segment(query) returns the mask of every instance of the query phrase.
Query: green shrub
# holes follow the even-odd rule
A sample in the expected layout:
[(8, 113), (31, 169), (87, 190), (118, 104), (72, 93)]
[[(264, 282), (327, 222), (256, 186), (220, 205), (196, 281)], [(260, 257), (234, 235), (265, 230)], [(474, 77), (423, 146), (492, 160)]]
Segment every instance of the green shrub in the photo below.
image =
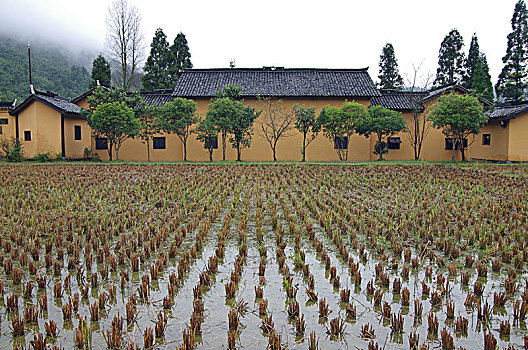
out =
[(38, 162), (49, 162), (52, 160), (50, 151), (46, 153), (40, 153), (36, 155), (33, 159), (34, 160)]
[(23, 160), (23, 153), (21, 141), (14, 137), (9, 138), (11, 139), (4, 139), (0, 141), (0, 148), (4, 153), (4, 157), (9, 161), (14, 162), (18, 162)]

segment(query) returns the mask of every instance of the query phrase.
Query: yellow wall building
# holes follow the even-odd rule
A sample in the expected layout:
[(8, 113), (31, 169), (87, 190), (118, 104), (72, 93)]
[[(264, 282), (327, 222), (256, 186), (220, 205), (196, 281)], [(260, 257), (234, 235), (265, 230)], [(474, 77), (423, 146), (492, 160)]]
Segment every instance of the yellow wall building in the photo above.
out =
[(0, 140), (6, 139), (10, 139), (10, 138), (15, 136), (15, 132), (16, 122), (15, 118), (8, 113), (16, 104), (16, 100), (9, 102), (0, 102)]
[[(458, 85), (411, 94), (390, 90), (378, 90), (365, 69), (286, 69), (279, 67), (265, 67), (260, 69), (196, 69), (186, 70), (179, 79), (174, 90), (161, 90), (140, 93), (143, 99), (148, 106), (161, 106), (177, 97), (189, 98), (196, 102), (198, 117), (204, 118), (212, 98), (226, 85), (241, 85), (243, 103), (262, 110), (258, 96), (280, 99), (287, 110), (291, 110), (296, 103), (315, 108), (317, 115), (325, 105), (340, 106), (346, 101), (356, 101), (367, 107), (378, 105), (401, 112), (407, 121), (409, 131), (399, 133), (388, 139), (389, 151), (383, 158), (395, 160), (408, 160), (416, 158), (411, 139), (413, 115), (417, 115), (420, 124), (426, 131), (419, 158), (434, 161), (452, 160), (453, 144), (440, 130), (433, 128), (429, 121), (423, 122), (431, 106), (435, 104), (440, 96), (451, 93), (469, 93)], [(93, 151), (103, 160), (108, 160), (107, 141), (95, 135), (81, 115), (81, 108), (88, 108), (88, 98), (93, 89), (70, 101), (50, 93), (36, 92), (11, 111), (11, 119), (4, 135), (10, 133), (22, 140), (25, 157), (32, 157), (40, 153), (59, 154), (65, 158), (83, 158), (86, 149)], [(473, 136), (467, 141), (466, 158), (499, 161), (528, 161), (528, 104), (522, 104), (500, 105), (488, 111), (491, 120), (482, 129), (480, 134)], [(153, 161), (183, 161), (183, 144), (177, 135), (158, 134), (148, 143), (140, 139), (127, 139), (119, 149), (119, 160), (146, 161), (149, 157)], [(251, 147), (242, 150), (242, 160), (253, 161), (272, 161), (272, 149), (260, 131), (259, 117), (254, 124)], [(277, 145), (277, 161), (301, 161), (302, 134), (293, 128)], [(348, 161), (370, 161), (378, 158), (374, 153), (375, 135), (368, 138), (353, 134), (349, 142)], [(320, 134), (307, 148), (306, 159), (310, 161), (338, 161), (335, 142)], [(192, 161), (209, 161), (209, 154), (202, 141), (198, 141), (195, 134), (190, 135), (187, 146), (187, 160)], [(216, 148), (213, 153), (213, 161), (222, 160), (222, 140), (219, 134)], [(236, 151), (226, 140), (226, 160), (236, 160)], [(460, 160), (460, 151), (455, 151), (455, 159)], [(488, 109), (490, 103), (482, 101)]]
[(58, 155), (63, 158), (74, 159), (84, 157), (84, 150), (91, 146), (91, 130), (87, 122), (81, 115), (81, 108), (77, 105), (52, 93), (45, 93), (36, 91), (19, 105), (9, 112), (16, 119), (15, 136), (22, 141), (22, 147), (25, 157), (32, 158), (39, 154), (49, 153), (52, 157)]

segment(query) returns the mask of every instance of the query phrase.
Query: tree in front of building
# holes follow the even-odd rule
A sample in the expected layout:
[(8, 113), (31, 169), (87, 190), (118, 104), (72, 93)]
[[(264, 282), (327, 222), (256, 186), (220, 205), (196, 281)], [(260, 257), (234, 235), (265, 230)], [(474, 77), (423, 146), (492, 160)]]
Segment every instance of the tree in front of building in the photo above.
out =
[(435, 86), (442, 86), (459, 83), (461, 82), (464, 74), (464, 62), (465, 58), (462, 49), (464, 45), (462, 36), (457, 29), (452, 29), (449, 33), (443, 40), (440, 47), (438, 58), (438, 64), (437, 73), (435, 81)]
[(427, 137), (432, 126), (431, 122), (426, 116), (429, 106), (424, 107), (421, 102), (420, 92), (429, 90), (433, 78), (432, 74), (428, 74), (422, 75), (420, 71), (422, 64), (418, 65), (412, 64), (413, 72), (408, 81), (408, 87), (406, 94), (411, 108), (409, 117), (406, 120), (407, 136), (414, 153), (414, 159), (416, 160), (420, 159), (422, 147), (426, 138)]
[(189, 69), (193, 67), (191, 60), (191, 55), (189, 49), (187, 40), (184, 34), (180, 32), (174, 40), (173, 44), (169, 47), (168, 72), (169, 79), (167, 88), (174, 88), (177, 81), (185, 69)]
[(116, 73), (114, 83), (125, 91), (129, 91), (138, 79), (139, 72), (141, 63), (144, 58), (144, 38), (141, 29), (141, 16), (135, 6), (129, 4), (127, 0), (114, 0), (110, 6), (106, 17), (107, 35), (105, 44), (111, 59), (111, 63), (115, 66)]
[(173, 133), (179, 137), (183, 144), (184, 148), (184, 161), (187, 161), (187, 141), (192, 130), (191, 128), (198, 120), (195, 114), (196, 112), (196, 103), (192, 100), (179, 97), (159, 108), (159, 113), (157, 121), (158, 128), (163, 131), (170, 134)]
[(108, 150), (109, 160), (112, 161), (113, 157), (112, 151), (115, 150), (117, 161), (119, 158), (119, 150), (122, 144), (126, 139), (134, 137), (138, 135), (141, 129), (141, 125), (133, 110), (124, 102), (115, 101), (98, 105), (92, 113), (88, 114), (87, 120), (89, 125), (97, 136), (106, 138), (108, 142)]
[(465, 73), (462, 82), (462, 86), (471, 91), (475, 94), (490, 101), (494, 101), (493, 87), (491, 81), (491, 77), (489, 73), (489, 68), (485, 54), (480, 52), (478, 40), (476, 34), (473, 34), (468, 56), (465, 62)]
[(218, 98), (228, 98), (234, 100), (240, 100), (242, 97), (242, 87), (239, 85), (232, 85), (230, 84), (225, 86), (221, 89), (217, 91), (215, 97)]
[(507, 37), (507, 47), (505, 56), (502, 59), (504, 66), (499, 76), (495, 89), (499, 100), (506, 101), (519, 101), (525, 98), (528, 85), (528, 71), (527, 67), (528, 61), (528, 12), (524, 0), (520, 0), (516, 3), (511, 23), (512, 31)]
[(221, 98), (215, 98), (208, 106), (208, 110), (206, 116), (215, 126), (221, 135), (222, 139), (222, 159), (225, 160), (227, 136), (231, 129), (231, 116), (238, 113), (238, 106), (236, 102), (226, 97)]
[(383, 154), (388, 153), (388, 144), (383, 139), (383, 138), (392, 136), (399, 132), (406, 130), (406, 123), (404, 118), (400, 112), (395, 111), (379, 106), (369, 107), (367, 116), (357, 121), (356, 126), (356, 131), (367, 138), (373, 133), (377, 135), (377, 140), (374, 149), (374, 154), (379, 156), (379, 160), (383, 160)]
[(317, 121), (315, 107), (306, 107), (303, 105), (296, 104), (294, 107), (295, 121), (294, 127), (303, 135), (303, 142), (301, 147), (302, 161), (304, 162), (306, 159), (306, 150), (309, 144), (317, 137), (320, 130), (320, 126)]
[(215, 147), (218, 143), (213, 140), (217, 140), (218, 136), (218, 130), (211, 118), (206, 117), (200, 120), (197, 126), (193, 131), (196, 134), (197, 140), (204, 142), (204, 146), (208, 151), (209, 155), (209, 159), (212, 163), (213, 159), (213, 154)]
[(435, 128), (442, 129), (443, 134), (452, 139), (453, 161), (456, 147), (460, 150), (462, 161), (465, 161), (465, 148), (469, 145), (467, 139), (470, 135), (479, 133), (481, 127), (485, 125), (488, 121), (488, 116), (483, 113), (483, 107), (476, 96), (467, 95), (449, 94), (441, 97), (436, 105), (433, 106), (429, 116)]
[(272, 151), (273, 161), (277, 160), (276, 153), (278, 141), (282, 139), (293, 135), (292, 134), (293, 124), (295, 120), (295, 115), (293, 109), (290, 109), (284, 106), (284, 102), (280, 99), (269, 97), (261, 97), (257, 96), (257, 106), (262, 112), (256, 123), (258, 127), (259, 132), (269, 144)]
[(95, 58), (92, 64), (92, 68), (91, 77), (92, 79), (89, 86), (90, 89), (99, 85), (97, 84), (107, 87), (111, 87), (111, 73), (110, 64), (106, 60), (100, 53), (97, 58)]
[(261, 111), (249, 106), (245, 106), (242, 101), (233, 101), (236, 106), (236, 113), (231, 116), (231, 126), (230, 130), (231, 136), (229, 140), (233, 148), (237, 150), (237, 161), (241, 161), (241, 153), (243, 148), (250, 148), (252, 138), (254, 121), (258, 118), (261, 113)]
[(166, 36), (162, 29), (158, 27), (152, 40), (150, 53), (143, 69), (145, 73), (142, 78), (143, 88), (146, 91), (151, 91), (170, 87), (168, 65), (170, 53), (169, 44)]
[(327, 105), (323, 107), (318, 117), (317, 122), (319, 124), (324, 135), (334, 143), (334, 147), (338, 156), (341, 161), (348, 160), (348, 153), (350, 138), (355, 131), (355, 123), (366, 116), (366, 108), (360, 103), (346, 101), (341, 108)]
[(141, 98), (138, 93), (126, 93), (122, 90), (118, 88), (113, 88), (109, 89), (102, 86), (97, 86), (94, 90), (91, 95), (88, 96), (88, 106), (89, 106), (87, 110), (83, 110), (82, 114), (86, 117), (91, 113), (93, 113), (98, 106), (105, 103), (118, 102), (123, 102), (136, 113), (140, 113), (142, 109), (136, 109), (136, 105), (140, 104)]
[(148, 107), (142, 99), (135, 108), (135, 111), (141, 125), (141, 129), (138, 136), (146, 144), (147, 152), (147, 161), (150, 161), (150, 143), (154, 135), (160, 131), (157, 124), (157, 119), (160, 113), (159, 108), (155, 107)]
[(379, 78), (379, 87), (383, 89), (392, 89), (401, 90), (404, 84), (401, 76), (399, 72), (398, 65), (395, 55), (394, 47), (391, 43), (387, 43), (383, 48), (380, 57), (379, 65), (380, 71), (378, 78)]

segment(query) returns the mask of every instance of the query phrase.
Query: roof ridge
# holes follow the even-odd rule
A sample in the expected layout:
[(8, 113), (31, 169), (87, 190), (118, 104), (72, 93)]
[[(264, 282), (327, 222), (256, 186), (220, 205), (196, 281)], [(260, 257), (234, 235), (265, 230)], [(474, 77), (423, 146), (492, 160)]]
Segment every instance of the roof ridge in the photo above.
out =
[(266, 67), (259, 68), (254, 67), (242, 68), (191, 68), (183, 70), (186, 72), (195, 72), (218, 71), (234, 71), (238, 72), (249, 71), (273, 72), (298, 71), (334, 71), (339, 72), (343, 71), (348, 72), (364, 72), (368, 71), (369, 67), (361, 68), (296, 68), (274, 67)]

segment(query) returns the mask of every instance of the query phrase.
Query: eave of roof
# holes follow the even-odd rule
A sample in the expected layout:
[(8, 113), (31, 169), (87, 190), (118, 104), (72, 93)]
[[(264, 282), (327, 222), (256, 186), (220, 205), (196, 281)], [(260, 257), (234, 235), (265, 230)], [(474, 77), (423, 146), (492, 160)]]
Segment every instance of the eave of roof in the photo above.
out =
[(487, 112), (491, 120), (499, 121), (515, 119), (518, 116), (528, 113), (528, 101), (522, 101), (522, 102), (499, 104), (492, 109)]

